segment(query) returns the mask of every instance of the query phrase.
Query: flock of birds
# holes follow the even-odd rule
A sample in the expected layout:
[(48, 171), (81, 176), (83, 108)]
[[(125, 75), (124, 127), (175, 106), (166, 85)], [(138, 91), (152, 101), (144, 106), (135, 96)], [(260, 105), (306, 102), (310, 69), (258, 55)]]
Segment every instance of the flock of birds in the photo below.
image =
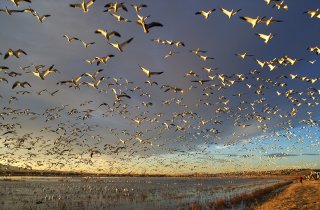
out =
[[(58, 81), (54, 78), (63, 75), (63, 69), (58, 64), (44, 65), (25, 65), (14, 71), (9, 66), (0, 66), (0, 99), (3, 106), (6, 100), (9, 104), (0, 108), (0, 151), (2, 159), (8, 164), (20, 164), (27, 168), (39, 167), (69, 169), (84, 165), (96, 167), (97, 159), (101, 159), (103, 167), (98, 170), (113, 172), (130, 172), (134, 169), (145, 166), (145, 160), (156, 157), (156, 163), (169, 168), (183, 168), (190, 163), (190, 158), (200, 155), (209, 158), (205, 161), (218, 161), (210, 151), (209, 146), (221, 144), (229, 145), (236, 144), (239, 139), (251, 138), (246, 129), (262, 133), (269, 138), (286, 138), (304, 142), (304, 137), (291, 131), (299, 122), (303, 129), (320, 126), (312, 110), (319, 109), (319, 78), (303, 76), (294, 73), (284, 74), (274, 77), (270, 76), (270, 72), (304, 62), (311, 65), (316, 63), (316, 59), (308, 61), (286, 55), (269, 60), (263, 60), (245, 52), (235, 54), (239, 59), (247, 61), (249, 57), (254, 57), (254, 61), (260, 69), (229, 75), (225, 74), (218, 68), (210, 67), (209, 61), (216, 59), (200, 48), (187, 50), (191, 55), (202, 60), (206, 66), (198, 70), (189, 70), (182, 76), (190, 87), (181, 87), (178, 82), (174, 84), (162, 83), (162, 78), (171, 74), (167, 71), (155, 71), (142, 64), (136, 64), (137, 73), (146, 78), (143, 85), (126, 78), (110, 77), (101, 66), (107, 66), (114, 57), (126, 53), (126, 48), (134, 44), (135, 38), (122, 38), (123, 34), (113, 30), (98, 28), (93, 33), (105, 41), (120, 54), (110, 54), (82, 60), (84, 64), (100, 67), (96, 70), (84, 72), (73, 77)], [(70, 90), (81, 95), (84, 88), (93, 88), (103, 101), (86, 100), (77, 107), (67, 104), (60, 106), (48, 106), (42, 114), (30, 107), (15, 108), (15, 103), (29, 95), (40, 97), (45, 94), (55, 97), (64, 97), (62, 92)], [(143, 11), (149, 9), (147, 4), (130, 5), (126, 3), (113, 2), (105, 5), (103, 11), (111, 15), (116, 21), (129, 23), (133, 21), (126, 18), (123, 13), (134, 12), (137, 18), (135, 22), (146, 35), (152, 30), (165, 30), (165, 24), (149, 21), (150, 16), (142, 16)], [(10, 0), (16, 9), (1, 8), (0, 12), (10, 15), (17, 13), (29, 13), (43, 24), (52, 15), (40, 15), (32, 6), (31, 0)], [(173, 48), (162, 59), (168, 59), (179, 54), (175, 49), (184, 49), (188, 46), (186, 42), (154, 38), (151, 42)], [(239, 16), (241, 20), (250, 24), (253, 29), (259, 24), (267, 25), (283, 22), (275, 18)], [(10, 49), (0, 54), (3, 58), (1, 62), (7, 60), (14, 62), (28, 55), (28, 49)], [(57, 89), (34, 89), (31, 80), (19, 80), (29, 76), (48, 81), (54, 81)], [(68, 5), (84, 13), (88, 13), (96, 0), (86, 0)], [(86, 42), (77, 37), (61, 34), (67, 44), (77, 42), (85, 48), (95, 47), (96, 42)], [(101, 123), (94, 123), (97, 117), (109, 120), (123, 120), (126, 124), (126, 128), (105, 126)], [(290, 10), (285, 1), (275, 0), (265, 0), (266, 4), (280, 10)], [(219, 10), (230, 19), (235, 18), (244, 10), (220, 8)], [(195, 16), (202, 16), (206, 21), (217, 11), (215, 9), (196, 11)], [(267, 44), (274, 38), (275, 34), (255, 34)], [(302, 86), (309, 86), (305, 91), (295, 90), (290, 87), (291, 82), (300, 82)], [(268, 101), (269, 96), (284, 98), (286, 106)], [(312, 18), (320, 18), (320, 11), (317, 9), (304, 12)], [(234, 127), (231, 140), (224, 140), (226, 127)], [(187, 157), (178, 161), (163, 158), (161, 154)], [(320, 48), (316, 46), (307, 46), (308, 53), (320, 54)], [(194, 165), (191, 170), (201, 169), (201, 159), (192, 161)], [(27, 132), (23, 127), (25, 122), (38, 125)], [(185, 98), (194, 92), (201, 96), (196, 100), (189, 100)], [(12, 95), (1, 96), (5, 86), (10, 87)], [(299, 111), (305, 119), (295, 122)], [(319, 146), (319, 141), (310, 140), (312, 144)], [(126, 161), (131, 162), (130, 166), (122, 166)], [(162, 107), (169, 107), (166, 112), (161, 112)], [(18, 9), (23, 5), (28, 4), (26, 9)], [(156, 96), (150, 92), (158, 91)], [(152, 167), (156, 172), (158, 167)], [(224, 95), (228, 91), (233, 93)], [(245, 88), (239, 88), (242, 84)]]

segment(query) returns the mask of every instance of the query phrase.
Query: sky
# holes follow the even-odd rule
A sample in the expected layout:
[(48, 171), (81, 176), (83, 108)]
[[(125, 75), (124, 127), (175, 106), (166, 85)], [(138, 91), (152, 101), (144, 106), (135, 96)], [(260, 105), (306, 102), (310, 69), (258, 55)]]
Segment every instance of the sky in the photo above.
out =
[[(289, 10), (273, 8), (274, 2), (268, 5), (264, 1), (236, 0), (197, 1), (193, 0), (159, 1), (123, 1), (129, 12), (123, 10), (104, 12), (107, 1), (96, 0), (86, 14), (79, 8), (73, 8), (68, 5), (82, 2), (74, 0), (47, 1), (33, 0), (31, 4), (23, 2), (17, 8), (12, 2), (0, 0), (0, 8), (20, 10), (30, 7), (39, 15), (52, 15), (40, 23), (32, 13), (0, 13), (0, 23), (3, 29), (0, 33), (0, 66), (9, 67), (0, 71), (0, 77), (8, 80), (0, 82), (0, 126), (0, 134), (2, 163), (36, 169), (48, 169), (116, 173), (164, 173), (173, 174), (203, 172), (208, 173), (250, 170), (265, 170), (289, 168), (319, 168), (320, 159), (319, 128), (319, 68), (318, 55), (307, 48), (319, 46), (319, 18), (311, 18), (305, 11), (318, 9), (317, 1), (284, 1)], [(96, 89), (84, 84), (95, 80), (85, 75), (81, 78), (79, 88), (58, 84), (86, 73), (93, 73), (99, 69), (103, 69), (96, 78), (105, 78)], [(156, 22), (161, 23), (162, 27), (151, 27), (149, 33), (144, 33), (142, 27), (136, 23), (138, 17), (131, 4), (147, 4), (138, 14), (148, 17), (145, 23)], [(37, 65), (45, 65), (41, 72), (52, 65), (59, 71), (48, 74), (43, 81), (32, 73)], [(239, 17), (258, 17), (264, 20), (271, 18), (281, 21), (272, 23), (268, 26), (261, 21), (255, 28)], [(121, 37), (112, 36), (109, 41), (94, 31), (98, 29), (119, 32)], [(9, 47), (14, 50), (21, 49), (28, 55), (3, 59)], [(113, 54), (105, 65), (90, 64), (84, 61)], [(130, 38), (134, 39), (120, 52), (108, 43), (122, 43)], [(229, 19), (219, 8), (241, 10)], [(206, 11), (216, 9), (207, 19), (194, 13), (202, 10)], [(147, 77), (139, 66), (163, 74)], [(27, 81), (31, 86), (11, 88), (16, 81)], [(267, 44), (258, 35), (272, 33), (273, 37)], [(112, 89), (117, 93), (131, 96), (118, 102)], [(118, 22), (110, 13), (127, 18), (130, 22)], [(63, 35), (80, 39), (69, 43)], [(263, 69), (256, 60), (269, 62)], [(198, 48), (206, 52), (197, 54), (189, 52)], [(80, 40), (93, 44), (85, 49)], [(204, 55), (215, 59), (202, 60), (198, 55)], [(174, 43), (183, 42), (184, 46), (169, 45), (170, 41)], [(249, 54), (244, 60), (235, 54)], [(277, 66), (275, 70), (271, 70), (268, 64)], [(209, 80), (203, 84), (192, 81)], [(297, 60), (292, 66), (288, 59)], [(202, 68), (213, 68), (211, 73)], [(170, 51), (175, 54), (165, 58)], [(160, 38), (160, 43), (151, 41)], [(174, 88), (183, 89), (174, 93)], [(284, 57), (286, 61), (280, 64)]]

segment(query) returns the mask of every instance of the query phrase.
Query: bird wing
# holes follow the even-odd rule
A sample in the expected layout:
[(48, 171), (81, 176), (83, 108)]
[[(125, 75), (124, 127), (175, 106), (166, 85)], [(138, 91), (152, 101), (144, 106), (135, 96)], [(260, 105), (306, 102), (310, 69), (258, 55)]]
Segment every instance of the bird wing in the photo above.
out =
[(29, 85), (27, 86), (31, 87), (30, 83), (26, 82), (24, 82), (20, 84), (24, 87), (25, 85)]
[(49, 73), (54, 72), (52, 70), (54, 66), (53, 64), (52, 66), (51, 66), (43, 72), (43, 77), (47, 76)]
[(150, 72), (150, 75), (159, 75), (165, 72)]
[(228, 16), (229, 16), (231, 12), (223, 8), (220, 8), (221, 11)]
[(158, 27), (162, 27), (164, 26), (160, 23), (156, 22), (151, 22), (153, 23), (146, 24), (147, 28)]
[(120, 33), (116, 32), (117, 31), (113, 31), (109, 33), (110, 37), (112, 35), (119, 37), (121, 37)]
[(245, 16), (246, 17), (240, 17), (241, 19), (246, 21), (250, 23), (252, 23), (255, 19)]
[(82, 5), (80, 4), (71, 4), (68, 6), (75, 8), (82, 8)]
[(96, 0), (91, 0), (86, 3), (87, 7), (90, 7), (95, 1)]
[(122, 2), (120, 7), (125, 11), (128, 12), (128, 10), (126, 6), (125, 6)]
[(17, 53), (18, 57), (19, 56), (22, 54), (27, 55), (27, 53), (21, 49), (19, 49), (14, 53)]
[(82, 75), (79, 76), (76, 78), (75, 79), (76, 84), (82, 77)]
[(149, 76), (150, 71), (139, 65), (139, 66), (144, 73)]
[(84, 73), (85, 76), (88, 76), (92, 78), (94, 77), (92, 74), (88, 73)]
[(95, 30), (96, 35), (97, 34), (100, 34), (104, 36), (105, 38), (107, 35), (107, 31), (105, 31), (101, 29), (99, 29)]
[(4, 59), (6, 59), (10, 56), (8, 51), (4, 56)]
[(133, 40), (133, 37), (128, 40), (120, 44), (121, 47), (123, 47), (128, 44)]
[(13, 89), (17, 87), (17, 86), (21, 84), (19, 83), (21, 82), (17, 81), (13, 84), (12, 89)]

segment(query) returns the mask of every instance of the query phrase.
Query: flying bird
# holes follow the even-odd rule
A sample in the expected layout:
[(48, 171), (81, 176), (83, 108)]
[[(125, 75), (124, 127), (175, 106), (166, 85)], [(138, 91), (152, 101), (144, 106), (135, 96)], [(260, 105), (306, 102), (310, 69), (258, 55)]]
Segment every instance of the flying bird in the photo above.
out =
[(207, 82), (212, 81), (210, 80), (193, 80), (190, 82), (198, 83), (202, 85)]
[(69, 43), (70, 43), (75, 40), (79, 40), (79, 38), (75, 37), (70, 37), (67, 35), (63, 35), (63, 37), (65, 37)]
[(19, 49), (15, 51), (10, 48), (9, 48), (5, 55), (4, 54), (4, 59), (6, 59), (11, 56), (16, 56), (14, 57), (19, 58), (20, 55), (22, 54), (27, 55), (27, 53), (21, 49)]
[(141, 4), (137, 5), (131, 4), (131, 5), (134, 9), (136, 12), (137, 13), (139, 13), (142, 8), (146, 8), (148, 6), (145, 4)]
[(205, 11), (203, 10), (196, 12), (195, 15), (201, 15), (207, 20), (209, 17), (216, 9), (212, 9), (212, 10)]
[(96, 80), (98, 75), (103, 71), (103, 69), (100, 69), (96, 70), (93, 74), (89, 73), (85, 73), (82, 75), (87, 76), (95, 80)]
[(30, 87), (31, 87), (30, 83), (26, 82), (27, 81), (23, 82), (17, 81), (13, 84), (12, 89), (14, 89), (18, 86), (23, 87), (21, 88), (25, 88), (26, 85)]
[(200, 48), (196, 48), (198, 49), (192, 50), (189, 51), (197, 55), (200, 53), (205, 53), (208, 51), (200, 50)]
[(241, 9), (235, 10), (231, 9), (233, 10), (229, 11), (223, 8), (220, 8), (220, 9), (224, 14), (228, 16), (229, 19), (231, 19), (231, 17), (235, 15), (240, 11), (241, 11)]
[(234, 54), (237, 56), (241, 58), (241, 59), (245, 59), (247, 57), (251, 57), (255, 55), (249, 55), (246, 53), (242, 53), (244, 54)]
[(198, 55), (199, 57), (200, 58), (205, 61), (207, 60), (211, 60), (215, 59), (215, 58), (204, 55)]
[(104, 80), (105, 80), (105, 77), (104, 76), (102, 77), (98, 80), (97, 80), (94, 82), (86, 82), (82, 83), (92, 87), (96, 89), (98, 89), (99, 84)]
[(281, 0), (264, 0), (268, 6), (271, 2), (277, 2)]
[(4, 12), (9, 15), (11, 16), (13, 13), (25, 13), (23, 12), (28, 13), (33, 11), (32, 9), (32, 11), (28, 9), (20, 10), (16, 10), (8, 9), (7, 7), (4, 9), (0, 9), (0, 12)]
[(128, 40), (124, 42), (119, 44), (118, 42), (114, 43), (109, 43), (111, 46), (117, 49), (121, 52), (123, 52), (123, 47), (128, 44), (133, 40), (133, 37)]
[(320, 18), (320, 15), (319, 8), (315, 10), (309, 10), (304, 12), (305, 14), (309, 14), (310, 16), (310, 18), (315, 18), (313, 17)]
[(95, 61), (97, 61), (97, 66), (99, 66), (101, 62), (102, 63), (107, 64), (107, 62), (111, 57), (115, 57), (114, 56), (113, 54), (108, 54), (110, 55), (107, 55), (103, 57), (101, 57), (101, 58), (97, 56), (96, 58), (95, 56)]
[(109, 40), (111, 36), (114, 36), (121, 37), (120, 33), (119, 33), (115, 31), (108, 32), (107, 30), (98, 29), (96, 30), (95, 31), (96, 34), (100, 34), (105, 38), (108, 40)]
[(38, 14), (35, 10), (32, 14), (34, 15), (32, 16), (35, 16), (40, 23), (43, 23), (44, 20), (51, 16), (51, 15), (46, 14), (48, 15), (41, 15), (43, 16), (38, 15)]
[(146, 17), (138, 15), (137, 15), (139, 19), (135, 22), (138, 24), (142, 26), (144, 33), (149, 33), (149, 29), (153, 27), (162, 27), (164, 26), (160, 23), (156, 22), (152, 22), (148, 24), (146, 23), (145, 22), (149, 16), (144, 16)]
[(243, 17), (241, 17), (239, 18), (251, 24), (253, 29), (254, 28), (255, 28), (257, 24), (261, 22), (263, 18), (261, 18), (258, 16), (255, 18), (253, 18), (245, 16)]
[(4, 82), (8, 83), (8, 80), (6, 78), (2, 77), (0, 77), (0, 82), (4, 81)]
[(264, 40), (264, 44), (265, 42), (267, 44), (273, 37), (274, 36), (270, 33), (269, 35), (258, 33), (260, 34), (255, 34)]
[(147, 69), (139, 65), (140, 68), (149, 78), (153, 75), (159, 75), (165, 72), (154, 72), (150, 71)]
[(76, 77), (71, 79), (72, 80), (61, 81), (57, 83), (57, 85), (61, 84), (61, 85), (66, 84), (70, 84), (72, 85), (68, 87), (72, 87), (72, 86), (76, 88), (79, 88), (79, 85), (82, 83), (79, 83), (79, 82), (84, 75), (83, 74), (81, 75)]
[(105, 11), (109, 11), (107, 12), (111, 11), (116, 12), (114, 13), (118, 12), (119, 9), (123, 9), (124, 11), (128, 12), (128, 10), (126, 6), (125, 6), (123, 2), (121, 3), (116, 2), (114, 3), (109, 3), (104, 6), (104, 7), (108, 9)]
[(282, 22), (284, 21), (278, 20), (273, 19), (273, 17), (268, 18), (270, 19), (264, 19), (264, 18), (260, 21), (266, 24), (266, 26), (268, 26), (272, 23)]
[(38, 70), (36, 70), (32, 72), (34, 76), (38, 77), (43, 80), (44, 80), (44, 78), (50, 73), (59, 71), (56, 69), (54, 69), (54, 65), (51, 66), (42, 72), (41, 72)]
[[(112, 13), (109, 14), (114, 17), (117, 21), (122, 22), (131, 22), (131, 21), (119, 15)], [(104, 11), (105, 12), (108, 10)]]
[(84, 13), (87, 13), (90, 6), (92, 6), (95, 1), (96, 0), (90, 0), (86, 2), (84, 1), (86, 0), (83, 0), (82, 3), (80, 3), (70, 4), (70, 7), (77, 8), (78, 8), (82, 9)]
[(16, 7), (20, 7), (19, 6), (21, 2), (32, 3), (31, 0), (10, 0)]
[(128, 95), (124, 93), (117, 94), (117, 92), (113, 87), (112, 90), (114, 92), (115, 98), (115, 102), (117, 102), (121, 101), (121, 98), (126, 98), (130, 99), (132, 98)]
[(170, 51), (164, 56), (164, 60), (165, 59), (179, 53), (180, 52)]
[(87, 43), (81, 40), (80, 40), (85, 48), (87, 48), (91, 45), (95, 44), (95, 42)]

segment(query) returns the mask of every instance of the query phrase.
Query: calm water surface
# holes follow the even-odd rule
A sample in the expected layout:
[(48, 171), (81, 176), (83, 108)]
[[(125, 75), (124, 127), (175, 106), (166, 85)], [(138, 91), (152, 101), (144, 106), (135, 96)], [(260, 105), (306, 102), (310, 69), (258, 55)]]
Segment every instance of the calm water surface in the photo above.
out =
[(239, 193), (253, 191), (257, 189), (266, 187), (282, 181), (281, 179), (262, 179), (232, 178), (194, 178), (142, 177), (117, 177), (95, 178), (83, 179), (85, 178), (45, 177), (10, 177), (9, 180), (3, 180), (7, 177), (0, 177), (0, 209), (117, 209), (182, 209), (188, 204), (192, 202), (198, 202), (202, 204), (215, 201), (218, 198), (222, 198), (231, 197)]

